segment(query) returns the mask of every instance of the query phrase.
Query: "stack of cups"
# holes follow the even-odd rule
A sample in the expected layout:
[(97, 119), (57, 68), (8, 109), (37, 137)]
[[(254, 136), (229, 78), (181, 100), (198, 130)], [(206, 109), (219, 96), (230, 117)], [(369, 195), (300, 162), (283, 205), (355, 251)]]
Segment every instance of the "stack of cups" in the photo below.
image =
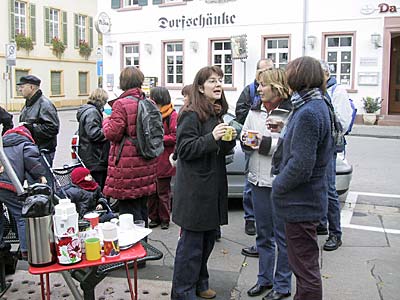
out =
[(119, 217), (119, 222), (120, 230), (124, 232), (126, 232), (132, 230), (134, 227), (134, 218), (132, 214), (121, 214)]
[(119, 243), (118, 236), (118, 229), (116, 225), (110, 222), (105, 222), (103, 226), (102, 225), (103, 237), (103, 243), (104, 255), (107, 257), (114, 257), (119, 255), (120, 253)]

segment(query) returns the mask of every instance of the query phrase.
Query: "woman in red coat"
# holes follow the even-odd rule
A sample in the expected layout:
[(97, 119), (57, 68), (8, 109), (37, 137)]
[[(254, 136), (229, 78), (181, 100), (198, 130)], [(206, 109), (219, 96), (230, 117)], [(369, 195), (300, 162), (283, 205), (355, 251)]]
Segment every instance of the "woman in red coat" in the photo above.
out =
[(157, 174), (157, 193), (150, 197), (148, 204), (150, 222), (148, 227), (153, 228), (161, 224), (161, 229), (168, 229), (170, 220), (171, 186), (170, 188), (171, 177), (175, 175), (175, 168), (171, 167), (169, 160), (170, 154), (174, 152), (176, 141), (177, 112), (174, 110), (168, 90), (164, 87), (155, 87), (150, 90), (150, 97), (157, 105), (161, 111), (164, 128), (164, 152), (158, 157)]
[(140, 155), (135, 145), (127, 138), (124, 139), (123, 146), (119, 159), (116, 159), (118, 155), (124, 135), (127, 135), (134, 139), (136, 138), (136, 124), (138, 108), (138, 102), (145, 98), (141, 88), (144, 79), (144, 75), (139, 69), (129, 66), (122, 70), (120, 77), (120, 87), (124, 92), (121, 96), (112, 103), (112, 112), (110, 116), (103, 121), (103, 129), (105, 137), (111, 142), (108, 163), (108, 169), (106, 181), (103, 192), (107, 197), (111, 197), (118, 200), (120, 214), (129, 213), (133, 214), (135, 220), (144, 220), (147, 228), (148, 223), (147, 204), (148, 197), (156, 192), (156, 175), (157, 159), (147, 160)]

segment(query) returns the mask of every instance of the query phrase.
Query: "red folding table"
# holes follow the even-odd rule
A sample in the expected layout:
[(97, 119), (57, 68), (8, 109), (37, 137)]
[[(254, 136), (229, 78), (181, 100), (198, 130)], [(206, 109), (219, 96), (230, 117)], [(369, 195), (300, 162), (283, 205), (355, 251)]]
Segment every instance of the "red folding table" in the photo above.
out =
[[(85, 280), (91, 280), (95, 283), (84, 289), (84, 299), (94, 299), (94, 288), (105, 276), (99, 280), (95, 278), (97, 275), (97, 267), (111, 264), (111, 268), (106, 269), (109, 270), (115, 270), (121, 262), (125, 267), (126, 274), (130, 291), (131, 299), (137, 300), (137, 259), (142, 258), (146, 256), (146, 251), (140, 242), (128, 249), (121, 251), (119, 256), (113, 258), (103, 257), (101, 259), (94, 261), (87, 261), (84, 254), (81, 262), (71, 265), (61, 265), (56, 263), (43, 267), (36, 267), (30, 266), (29, 271), (31, 274), (40, 275), (40, 280), (42, 299), (50, 299), (50, 285), (49, 274), (55, 272), (61, 272), (69, 287), (74, 295), (80, 294), (78, 291), (74, 290), (75, 286), (72, 282), (72, 278), (69, 272), (64, 271), (76, 270), (80, 270), (88, 268), (95, 268), (89, 272), (86, 273)], [(133, 261), (134, 268), (134, 291), (132, 291), (132, 287), (128, 263)], [(112, 268), (112, 263), (117, 267)], [(45, 282), (44, 284), (43, 275), (45, 275)]]

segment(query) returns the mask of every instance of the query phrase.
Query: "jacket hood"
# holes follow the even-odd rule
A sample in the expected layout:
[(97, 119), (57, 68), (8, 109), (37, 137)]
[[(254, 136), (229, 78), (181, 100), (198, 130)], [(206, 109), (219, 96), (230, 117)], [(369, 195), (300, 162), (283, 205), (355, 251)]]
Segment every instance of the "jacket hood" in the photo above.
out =
[(89, 110), (96, 109), (94, 110), (98, 110), (94, 104), (86, 104), (82, 106), (78, 109), (76, 116), (79, 123), (80, 119), (85, 112)]
[(17, 133), (10, 133), (8, 134), (3, 136), (3, 146), (6, 147), (10, 147), (18, 145), (22, 143), (29, 142), (27, 141), (32, 142), (29, 138), (23, 135), (21, 135)]
[(8, 130), (4, 133), (4, 136), (15, 133), (16, 134), (23, 136), (27, 138), (33, 143), (35, 143), (34, 138), (33, 140), (32, 134), (28, 128), (23, 125), (21, 125), (16, 127)]

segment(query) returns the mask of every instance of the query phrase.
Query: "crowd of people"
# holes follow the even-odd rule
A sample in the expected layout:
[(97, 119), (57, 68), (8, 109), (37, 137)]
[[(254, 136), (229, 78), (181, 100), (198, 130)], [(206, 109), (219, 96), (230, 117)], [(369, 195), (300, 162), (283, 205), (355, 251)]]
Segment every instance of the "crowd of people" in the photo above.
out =
[[(285, 70), (274, 68), (273, 60), (263, 59), (258, 62), (254, 82), (245, 87), (237, 102), (235, 121), (242, 126), (240, 134), (222, 118), (229, 108), (223, 87), (223, 71), (217, 66), (202, 67), (197, 73), (192, 83), (182, 90), (185, 100), (179, 114), (175, 111), (167, 87), (153, 87), (148, 97), (159, 110), (164, 130), (164, 149), (161, 155), (153, 159), (143, 158), (137, 145), (139, 102), (146, 98), (142, 90), (145, 75), (136, 67), (125, 67), (120, 74), (119, 85), (123, 92), (117, 99), (108, 99), (108, 93), (100, 88), (93, 90), (87, 102), (77, 110), (78, 131), (80, 140), (78, 153), (85, 166), (76, 171), (72, 183), (68, 188), (75, 202), (85, 199), (80, 208), (81, 215), (89, 208), (95, 209), (110, 198), (118, 200), (119, 213), (131, 213), (136, 220), (145, 220), (146, 227), (168, 229), (171, 220), (181, 228), (174, 263), (171, 297), (175, 300), (210, 299), (216, 297), (216, 292), (210, 287), (207, 263), (216, 242), (221, 236), (220, 226), (228, 224), (227, 176), (225, 156), (234, 149), (238, 136), (246, 157), (246, 174), (243, 202), (246, 234), (256, 235), (255, 245), (242, 249), (242, 254), (259, 258), (258, 282), (247, 291), (249, 296), (259, 296), (268, 291), (262, 300), (277, 300), (289, 297), (292, 292), (292, 272), (296, 278), (295, 300), (322, 300), (322, 284), (318, 259), (317, 234), (329, 234), (324, 250), (335, 250), (342, 244), (339, 203), (335, 187), (335, 164), (337, 151), (332, 134), (332, 121), (324, 97), (330, 100), (345, 130), (352, 112), (347, 106), (345, 90), (330, 75), (328, 63), (309, 57), (301, 57), (289, 62)], [(21, 181), (49, 183), (53, 181), (39, 151), (46, 149), (43, 154), (51, 166), (56, 151), (59, 122), (56, 109), (40, 90), (40, 79), (31, 74), (20, 78), (19, 89), (26, 101), (20, 116), (20, 124), (13, 129), (6, 111), (0, 112), (8, 124), (3, 136), (4, 148)], [(20, 202), (6, 172), (2, 168), (0, 176), (0, 201), (5, 204), (16, 219), (23, 253), (27, 252)], [(102, 113), (107, 102), (113, 107), (110, 115)], [(247, 142), (251, 132), (255, 133), (255, 142)], [(172, 176), (175, 176), (174, 195), (170, 186)], [(0, 217), (0, 235), (4, 226)], [(224, 138), (229, 130), (231, 138)]]

